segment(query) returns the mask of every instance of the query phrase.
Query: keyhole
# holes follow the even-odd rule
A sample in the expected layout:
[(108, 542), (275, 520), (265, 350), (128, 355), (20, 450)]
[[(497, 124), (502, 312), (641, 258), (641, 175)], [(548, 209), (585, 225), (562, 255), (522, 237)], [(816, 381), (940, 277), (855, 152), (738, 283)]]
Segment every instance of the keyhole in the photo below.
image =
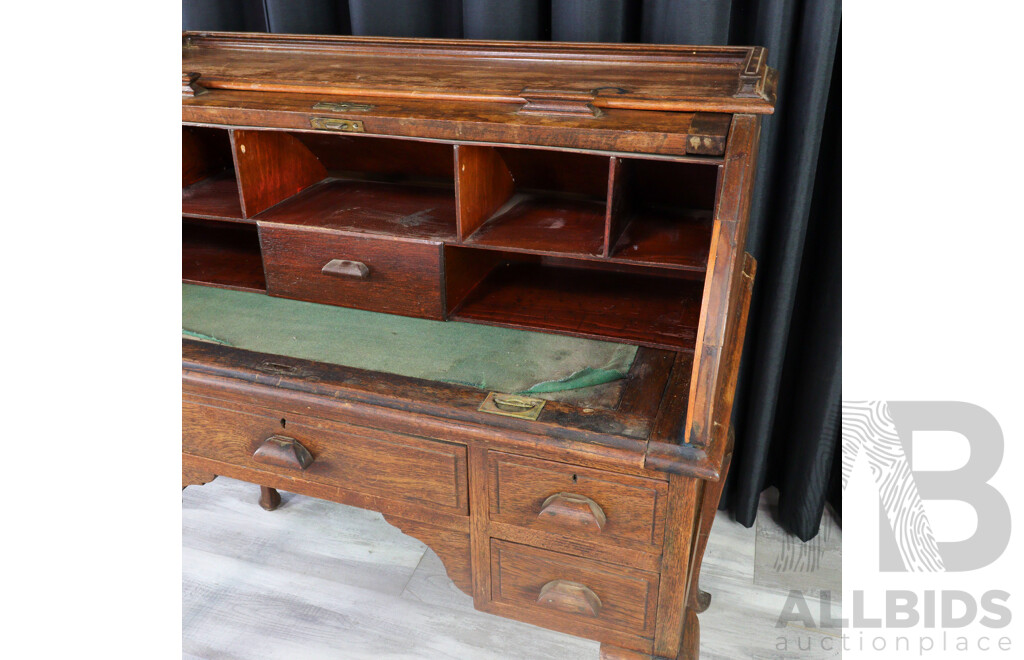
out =
[(576, 474), (573, 474), (572, 477), (572, 481), (574, 484), (577, 483), (578, 478)]
[(283, 417), (280, 421), (281, 427), (284, 428), (286, 427), (286, 419), (284, 418)]

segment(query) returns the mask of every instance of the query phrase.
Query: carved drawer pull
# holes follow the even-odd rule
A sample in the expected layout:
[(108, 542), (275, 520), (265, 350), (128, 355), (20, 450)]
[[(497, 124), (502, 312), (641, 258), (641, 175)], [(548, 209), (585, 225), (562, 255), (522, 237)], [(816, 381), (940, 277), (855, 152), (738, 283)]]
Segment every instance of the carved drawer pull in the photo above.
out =
[(303, 470), (313, 463), (313, 458), (309, 451), (295, 439), (278, 435), (274, 435), (267, 439), (258, 447), (253, 456), (253, 461), (273, 466)]
[(582, 584), (565, 580), (554, 580), (545, 584), (541, 589), (537, 602), (542, 605), (552, 607), (568, 613), (585, 615), (595, 617), (599, 615), (602, 604), (598, 596), (589, 588)]
[(366, 264), (356, 261), (338, 259), (334, 259), (324, 265), (321, 272), (326, 275), (341, 277), (349, 277), (357, 279), (369, 279), (370, 273), (370, 269)]
[(540, 519), (562, 522), (569, 525), (585, 528), (598, 533), (602, 531), (607, 521), (606, 515), (598, 504), (586, 496), (563, 492), (552, 495), (545, 500), (538, 515)]

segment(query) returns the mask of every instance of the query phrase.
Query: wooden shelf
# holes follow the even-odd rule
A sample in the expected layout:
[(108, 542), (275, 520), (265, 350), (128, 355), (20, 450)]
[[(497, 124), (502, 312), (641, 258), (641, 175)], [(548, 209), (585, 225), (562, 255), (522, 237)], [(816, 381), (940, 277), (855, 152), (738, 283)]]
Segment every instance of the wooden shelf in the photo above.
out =
[(229, 131), (223, 129), (182, 126), (182, 214), (190, 217), (241, 222), (244, 216), (238, 187), (234, 172)]
[(627, 263), (645, 264), (694, 272), (706, 272), (713, 223), (711, 211), (682, 211), (664, 208), (653, 208), (633, 213), (611, 253), (612, 260)]
[(237, 182), (231, 172), (222, 173), (206, 178), (182, 189), (182, 214), (189, 217), (241, 222), (252, 222), (243, 218)]
[(453, 186), (399, 182), (380, 182), (367, 180), (328, 178), (312, 186), (259, 214), (256, 219), (278, 223), (320, 227), (329, 229), (441, 241), (454, 241), (456, 236), (455, 194)]
[(583, 256), (600, 257), (605, 253), (606, 205), (608, 194), (609, 158), (579, 153), (465, 145), (456, 147), (456, 170), (459, 235), (465, 245), (553, 256)]
[(550, 194), (520, 193), (515, 195), (484, 224), (469, 237), (465, 244), (477, 246), (485, 246), (544, 254), (583, 255), (599, 256), (603, 249), (605, 213), (605, 202), (577, 197), (562, 196)]
[(214, 222), (195, 221), (186, 219), (183, 223), (182, 242), (182, 280), (186, 282), (247, 291), (266, 292), (266, 284), (257, 231), (255, 226)]
[(702, 282), (635, 274), (550, 266), (532, 262), (500, 265), (469, 293), (450, 317), (457, 320), (537, 330), (675, 350), (690, 351), (694, 349), (702, 295)]

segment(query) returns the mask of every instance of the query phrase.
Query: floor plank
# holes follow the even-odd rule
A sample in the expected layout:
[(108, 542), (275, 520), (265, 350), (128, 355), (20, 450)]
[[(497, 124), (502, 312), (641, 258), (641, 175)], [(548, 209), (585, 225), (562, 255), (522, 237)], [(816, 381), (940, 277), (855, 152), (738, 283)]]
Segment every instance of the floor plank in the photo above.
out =
[[(598, 643), (477, 612), (471, 600), (450, 582), (438, 557), (422, 543), (390, 526), (379, 514), (285, 493), (279, 510), (267, 513), (257, 505), (258, 487), (220, 477), (208, 485), (183, 490), (183, 659), (327, 659), (365, 660), (426, 658), (554, 660), (598, 657)], [(773, 563), (756, 561), (759, 556), (770, 557), (791, 541), (771, 522), (771, 495), (765, 497), (756, 528), (747, 529), (719, 512), (709, 541), (701, 587), (714, 594), (710, 609), (701, 616), (702, 658), (825, 658), (837, 656), (820, 650), (821, 642), (838, 632), (774, 627), (787, 597), (786, 575), (766, 575)], [(834, 571), (801, 579), (831, 586)], [(815, 613), (819, 603), (809, 591), (808, 603)]]

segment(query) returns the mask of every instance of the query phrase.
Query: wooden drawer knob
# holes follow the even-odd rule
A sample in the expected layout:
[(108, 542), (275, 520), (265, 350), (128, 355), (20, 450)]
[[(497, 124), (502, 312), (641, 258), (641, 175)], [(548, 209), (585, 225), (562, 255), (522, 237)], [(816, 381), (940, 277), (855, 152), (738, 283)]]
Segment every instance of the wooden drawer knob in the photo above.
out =
[(562, 492), (549, 496), (544, 502), (538, 515), (539, 519), (555, 521), (568, 525), (591, 530), (597, 533), (601, 532), (606, 524), (606, 516), (601, 507), (591, 499), (582, 495)]
[(542, 605), (554, 608), (568, 613), (585, 615), (595, 617), (599, 615), (602, 604), (598, 596), (589, 588), (582, 584), (565, 580), (554, 580), (545, 584), (541, 589), (537, 602)]
[(295, 439), (275, 434), (263, 442), (256, 450), (253, 456), (254, 461), (268, 465), (279, 467), (303, 470), (313, 463), (313, 458), (309, 451)]
[(332, 276), (359, 279), (369, 279), (370, 275), (370, 269), (365, 263), (349, 260), (333, 259), (322, 267), (322, 274)]

